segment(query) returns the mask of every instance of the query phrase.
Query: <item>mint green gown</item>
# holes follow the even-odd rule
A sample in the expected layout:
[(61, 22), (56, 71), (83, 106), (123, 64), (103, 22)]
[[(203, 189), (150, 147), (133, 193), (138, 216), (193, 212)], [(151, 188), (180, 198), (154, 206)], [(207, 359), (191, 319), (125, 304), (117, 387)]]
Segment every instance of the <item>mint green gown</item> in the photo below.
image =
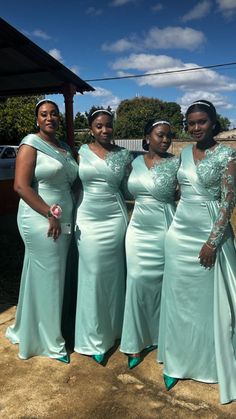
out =
[[(193, 159), (192, 146), (185, 147), (181, 155), (181, 165), (177, 175), (181, 188), (181, 199), (179, 203), (171, 226), (166, 236), (165, 257), (166, 261), (163, 281), (159, 341), (158, 360), (164, 363), (164, 373), (169, 376), (182, 379), (192, 379), (208, 383), (219, 383), (220, 397), (221, 404), (236, 400), (236, 253), (233, 234), (229, 221), (236, 199), (236, 151), (220, 143), (214, 150), (208, 150), (204, 159), (195, 164)], [(202, 246), (207, 240), (217, 247), (216, 260), (214, 267), (209, 270), (200, 265), (198, 256)]]
[(83, 187), (77, 209), (76, 226), (75, 232), (79, 255), (78, 286), (75, 335), (75, 351), (82, 354), (91, 355), (104, 355), (114, 344), (116, 339), (120, 339), (123, 319), (125, 292), (125, 248), (124, 243), (127, 224), (127, 212), (120, 188), (123, 180), (126, 175), (127, 166), (130, 161), (130, 155), (127, 149), (121, 149), (116, 152), (109, 152), (104, 160), (100, 158), (85, 144), (79, 149), (79, 174)]
[(171, 156), (162, 160), (149, 169), (146, 165), (143, 155), (138, 157), (132, 163), (132, 170), (128, 182), (128, 187), (135, 200), (135, 205), (127, 231), (126, 240), (127, 274), (127, 286), (123, 329), (120, 350), (125, 353), (139, 353), (146, 347), (158, 344), (159, 320), (162, 282), (164, 267), (164, 243), (166, 233), (171, 223), (175, 210), (175, 194), (177, 183), (177, 172), (179, 165), (179, 158)]
[[(19, 358), (26, 359), (36, 355), (46, 356), (52, 358), (58, 358), (66, 355), (65, 342), (61, 333), (61, 316), (67, 255), (71, 235), (62, 233), (57, 240), (47, 237), (48, 220), (33, 209), (21, 199), (19, 204), (18, 215), (18, 227), (25, 246), (25, 254), (15, 324), (7, 329), (6, 336), (12, 343), (19, 344)], [(62, 209), (61, 223), (72, 223), (73, 201), (71, 191), (71, 186), (78, 174), (78, 167), (66, 144), (61, 142), (61, 147), (65, 149), (65, 154), (56, 150), (36, 135), (30, 134), (23, 139), (21, 144), (29, 145), (37, 150), (37, 155), (32, 187), (49, 206), (58, 202)]]

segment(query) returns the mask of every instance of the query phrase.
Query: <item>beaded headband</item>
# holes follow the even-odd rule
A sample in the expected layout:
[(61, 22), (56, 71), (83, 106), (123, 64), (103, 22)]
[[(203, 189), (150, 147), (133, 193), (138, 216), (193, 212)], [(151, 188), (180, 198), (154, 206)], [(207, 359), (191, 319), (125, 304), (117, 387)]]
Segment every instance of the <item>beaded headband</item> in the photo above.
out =
[(194, 102), (193, 102), (191, 106), (198, 104), (206, 106), (211, 108), (213, 107), (209, 104), (201, 101), (196, 101)]
[(166, 124), (170, 126), (170, 123), (168, 121), (162, 120), (160, 120), (155, 122), (152, 124), (152, 128), (153, 127), (160, 124)]
[(111, 117), (112, 115), (113, 114), (109, 111), (104, 109), (99, 109), (97, 110), (96, 110), (93, 112), (92, 113), (90, 116), (92, 116), (97, 113), (100, 112), (106, 113), (110, 115)]

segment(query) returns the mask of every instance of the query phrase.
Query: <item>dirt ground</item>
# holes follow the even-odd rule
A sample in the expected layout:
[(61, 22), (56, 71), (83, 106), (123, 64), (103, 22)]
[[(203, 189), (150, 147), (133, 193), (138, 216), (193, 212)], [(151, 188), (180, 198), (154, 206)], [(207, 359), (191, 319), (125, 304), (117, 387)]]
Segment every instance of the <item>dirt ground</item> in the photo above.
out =
[(0, 230), (0, 246), (1, 250), (0, 271), (0, 419), (14, 418), (31, 419), (37, 418), (62, 419), (78, 418), (83, 419), (114, 419), (189, 418), (226, 419), (236, 418), (236, 402), (226, 405), (219, 405), (218, 385), (210, 385), (186, 380), (180, 381), (169, 393), (165, 390), (162, 379), (162, 366), (156, 363), (156, 350), (148, 354), (140, 365), (132, 370), (128, 369), (126, 356), (121, 354), (118, 347), (111, 352), (105, 366), (98, 365), (89, 357), (71, 353), (71, 363), (67, 365), (47, 358), (35, 357), (25, 361), (19, 360), (17, 346), (10, 344), (4, 337), (7, 326), (13, 323), (15, 314), (23, 252), (23, 247), (15, 228), (15, 220), (1, 217)]
[(162, 380), (162, 367), (156, 363), (156, 351), (149, 353), (140, 365), (132, 370), (127, 369), (127, 358), (120, 353), (118, 348), (111, 354), (105, 366), (98, 365), (89, 357), (71, 353), (71, 364), (67, 365), (47, 358), (35, 357), (25, 361), (19, 360), (17, 356), (18, 348), (7, 341), (4, 336), (6, 328), (14, 320), (15, 307), (1, 306), (0, 318), (0, 390), (0, 415), (1, 419), (10, 418), (22, 418), (26, 419), (47, 418), (113, 419), (184, 418), (212, 418), (236, 418), (236, 403), (220, 406), (218, 398), (218, 386), (188, 381), (180, 381), (169, 393), (165, 390)]

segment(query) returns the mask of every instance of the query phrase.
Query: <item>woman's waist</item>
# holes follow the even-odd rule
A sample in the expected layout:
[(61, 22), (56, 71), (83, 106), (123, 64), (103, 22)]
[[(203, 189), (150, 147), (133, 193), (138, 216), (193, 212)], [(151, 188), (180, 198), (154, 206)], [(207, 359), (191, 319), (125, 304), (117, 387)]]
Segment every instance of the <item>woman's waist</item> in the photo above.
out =
[[(18, 212), (18, 216), (25, 219), (36, 219), (34, 220), (45, 219), (48, 223), (47, 217), (44, 216), (35, 210), (30, 206), (22, 199), (20, 199), (19, 203)], [(73, 205), (72, 201), (66, 202), (60, 202), (59, 206), (60, 205), (62, 209), (62, 213), (61, 215), (60, 222), (72, 222), (73, 218)], [(48, 206), (49, 205), (53, 204), (47, 201), (47, 202)]]
[(186, 193), (181, 192), (181, 200), (185, 202), (199, 203), (204, 202), (218, 202), (218, 200), (216, 198), (209, 195), (192, 194)]
[(71, 187), (69, 184), (65, 185), (60, 185), (62, 186), (56, 185), (57, 186), (51, 185), (39, 184), (35, 184), (31, 186), (39, 195), (48, 194), (57, 194), (61, 196), (65, 195), (66, 194), (71, 194)]
[(105, 190), (97, 188), (90, 188), (88, 189), (84, 189), (83, 192), (83, 200), (98, 201), (104, 201), (102, 200), (109, 201), (113, 201), (113, 202), (117, 200), (117, 196), (121, 196), (121, 194), (119, 190)]
[(174, 200), (172, 196), (159, 196), (155, 197), (151, 195), (137, 195), (135, 198), (135, 203), (138, 205), (143, 205), (147, 204), (157, 206), (162, 206), (166, 204), (173, 204), (174, 206)]

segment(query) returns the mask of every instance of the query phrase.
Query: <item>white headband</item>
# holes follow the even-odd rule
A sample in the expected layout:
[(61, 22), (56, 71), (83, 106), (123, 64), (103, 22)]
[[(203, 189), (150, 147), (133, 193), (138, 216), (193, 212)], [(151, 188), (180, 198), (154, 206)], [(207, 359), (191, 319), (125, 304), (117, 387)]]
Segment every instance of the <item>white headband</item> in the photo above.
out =
[(49, 102), (55, 104), (56, 104), (53, 100), (49, 99), (44, 99), (40, 100), (36, 105), (36, 109), (41, 103), (45, 102)]
[(95, 110), (90, 116), (92, 116), (97, 113), (100, 112), (106, 113), (110, 115), (111, 117), (112, 115), (113, 114), (109, 111), (104, 109), (97, 109), (99, 110)]
[(192, 106), (198, 104), (210, 107), (211, 109), (211, 105), (207, 103), (200, 101), (195, 101), (195, 103), (194, 101), (192, 105), (189, 106)]
[(153, 127), (160, 124), (166, 124), (170, 126), (170, 123), (169, 122), (164, 120), (159, 120), (161, 121), (157, 121), (152, 124), (152, 128)]

